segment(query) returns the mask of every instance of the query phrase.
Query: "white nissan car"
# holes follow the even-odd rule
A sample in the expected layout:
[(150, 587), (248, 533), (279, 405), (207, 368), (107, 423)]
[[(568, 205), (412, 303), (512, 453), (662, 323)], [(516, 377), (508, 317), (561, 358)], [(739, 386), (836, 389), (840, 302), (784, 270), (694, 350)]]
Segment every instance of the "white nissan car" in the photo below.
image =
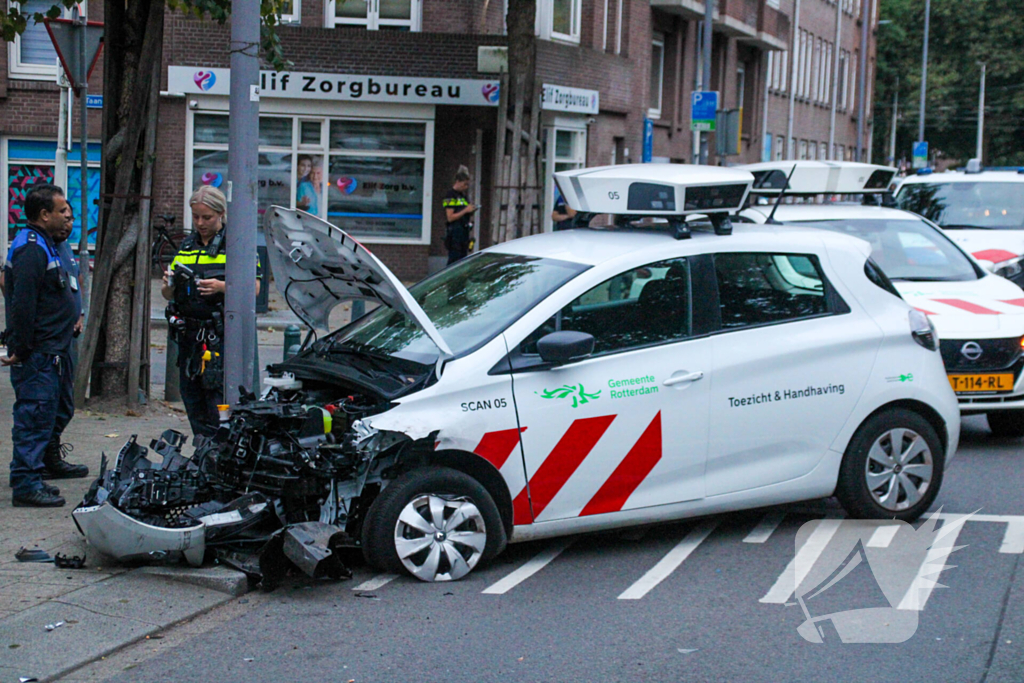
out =
[(958, 244), (994, 272), (1024, 287), (1024, 176), (1024, 170), (983, 170), (973, 162), (966, 171), (933, 173), (928, 169), (904, 179), (897, 191), (896, 198), (900, 208), (916, 213), (939, 225)]
[(765, 223), (770, 216), (786, 224), (825, 229), (865, 239), (871, 246), (871, 257), (907, 302), (930, 317), (939, 332), (942, 354), (953, 389), (957, 392), (962, 414), (986, 414), (992, 432), (1000, 436), (1024, 437), (1024, 292), (1016, 283), (994, 274), (966, 254), (944, 231), (916, 214), (892, 208), (846, 203), (818, 204), (773, 204), (786, 175), (792, 172), (786, 195), (857, 194), (883, 192), (888, 181), (882, 178), (897, 169), (850, 162), (777, 161), (741, 167), (755, 174), (755, 191), (771, 201), (752, 206), (740, 215), (756, 223)]
[[(292, 307), (311, 326), (325, 331), (329, 310), (345, 299), (363, 298), (382, 305), (364, 317), (312, 342), (296, 357), (271, 368), (268, 392), (236, 405), (218, 444), (201, 446), (187, 464), (166, 445), (156, 444), (168, 465), (139, 468), (140, 451), (130, 443), (74, 516), (91, 542), (122, 558), (183, 549), (199, 562), (205, 549), (254, 573), (272, 564), (262, 554), (278, 549), (312, 576), (332, 557), (318, 545), (359, 545), (372, 566), (429, 581), (457, 580), (513, 542), (657, 522), (836, 495), (853, 517), (914, 520), (931, 506), (958, 443), (959, 413), (928, 318), (898, 297), (870, 260), (867, 242), (824, 231), (764, 225), (730, 233), (728, 214), (742, 207), (753, 178), (748, 172), (706, 167), (647, 164), (556, 173), (561, 193), (580, 216), (614, 215), (618, 229), (575, 229), (514, 240), (473, 255), (407, 289), (369, 251), (339, 229), (304, 212), (272, 206), (265, 219), (271, 262)], [(683, 223), (692, 212), (712, 216), (704, 228)], [(156, 475), (173, 467), (173, 496)], [(164, 508), (173, 497), (174, 524)]]

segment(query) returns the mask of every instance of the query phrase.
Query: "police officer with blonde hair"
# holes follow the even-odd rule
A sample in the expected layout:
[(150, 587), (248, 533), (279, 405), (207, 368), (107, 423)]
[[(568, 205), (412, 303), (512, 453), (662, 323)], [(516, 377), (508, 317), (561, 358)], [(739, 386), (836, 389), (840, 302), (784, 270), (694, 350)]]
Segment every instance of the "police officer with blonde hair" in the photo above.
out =
[[(194, 436), (213, 437), (219, 425), (218, 405), (223, 403), (223, 322), (226, 259), (224, 242), (227, 199), (218, 188), (204, 185), (195, 191), (189, 201), (194, 229), (183, 241), (166, 274), (162, 294), (169, 302), (167, 316), (179, 347), (178, 359), (180, 391)], [(257, 294), (260, 286), (257, 279), (256, 286)]]

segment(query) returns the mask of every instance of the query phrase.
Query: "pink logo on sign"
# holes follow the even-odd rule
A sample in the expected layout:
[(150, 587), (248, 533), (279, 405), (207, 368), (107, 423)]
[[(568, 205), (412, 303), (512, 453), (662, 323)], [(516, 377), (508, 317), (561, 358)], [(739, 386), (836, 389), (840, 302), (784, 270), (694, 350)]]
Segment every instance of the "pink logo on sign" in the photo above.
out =
[(215, 172), (207, 172), (202, 175), (201, 180), (202, 184), (214, 187), (220, 187), (223, 182), (223, 178), (222, 174)]
[(346, 194), (352, 194), (358, 187), (358, 180), (352, 177), (339, 177), (336, 182), (337, 188)]
[(212, 88), (216, 81), (216, 77), (214, 73), (207, 71), (197, 71), (194, 76), (194, 81), (199, 88), (204, 91), (208, 91)]
[(483, 86), (481, 90), (483, 96), (487, 102), (496, 103), (499, 101), (500, 92), (500, 88), (499, 84), (494, 83), (490, 83)]

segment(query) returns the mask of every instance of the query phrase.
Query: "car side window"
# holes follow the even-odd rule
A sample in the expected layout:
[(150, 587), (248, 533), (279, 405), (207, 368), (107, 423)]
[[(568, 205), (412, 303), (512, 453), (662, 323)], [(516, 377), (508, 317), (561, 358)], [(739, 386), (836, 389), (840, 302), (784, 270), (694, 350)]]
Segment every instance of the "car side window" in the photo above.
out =
[(551, 332), (566, 330), (585, 332), (595, 337), (594, 356), (683, 339), (691, 336), (690, 275), (687, 259), (680, 258), (657, 262), (616, 275), (584, 293), (528, 336), (519, 346), (522, 354), (537, 354), (537, 340)]
[(814, 256), (805, 255), (740, 252), (715, 254), (714, 258), (723, 329), (733, 329), (800, 319), (832, 312), (825, 285), (825, 279)]

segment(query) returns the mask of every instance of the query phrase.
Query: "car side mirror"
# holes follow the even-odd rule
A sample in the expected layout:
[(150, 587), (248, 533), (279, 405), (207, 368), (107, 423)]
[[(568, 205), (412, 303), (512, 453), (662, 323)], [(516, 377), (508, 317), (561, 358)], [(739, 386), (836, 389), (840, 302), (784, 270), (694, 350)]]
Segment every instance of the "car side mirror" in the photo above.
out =
[(593, 353), (595, 342), (594, 338), (591, 334), (575, 331), (559, 331), (547, 334), (537, 342), (538, 353), (543, 361), (555, 365), (559, 365), (583, 359), (589, 356)]

